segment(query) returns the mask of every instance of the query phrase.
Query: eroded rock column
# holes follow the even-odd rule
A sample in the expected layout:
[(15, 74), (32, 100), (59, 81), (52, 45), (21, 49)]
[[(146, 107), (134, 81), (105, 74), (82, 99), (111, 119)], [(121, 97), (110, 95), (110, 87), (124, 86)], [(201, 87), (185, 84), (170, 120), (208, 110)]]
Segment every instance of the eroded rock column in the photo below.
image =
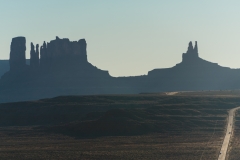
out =
[(10, 67), (10, 71), (16, 71), (24, 69), (26, 66), (26, 59), (25, 55), (26, 47), (26, 41), (25, 37), (16, 37), (14, 38), (13, 38), (11, 43), (10, 60), (9, 59)]

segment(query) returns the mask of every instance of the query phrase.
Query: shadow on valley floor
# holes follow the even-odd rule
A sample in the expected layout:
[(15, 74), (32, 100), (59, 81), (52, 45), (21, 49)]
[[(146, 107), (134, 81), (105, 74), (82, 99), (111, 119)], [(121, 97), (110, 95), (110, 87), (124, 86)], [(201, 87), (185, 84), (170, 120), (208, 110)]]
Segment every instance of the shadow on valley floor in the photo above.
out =
[(174, 159), (196, 159), (200, 157), (203, 159), (216, 159), (219, 153), (226, 123), (227, 113), (229, 109), (240, 105), (240, 97), (234, 96), (200, 96), (178, 95), (170, 96), (155, 94), (141, 94), (139, 95), (118, 95), (86, 96), (66, 96), (58, 97), (36, 101), (0, 104), (0, 135), (1, 139), (0, 150), (0, 159), (161, 159), (165, 160)]
[[(183, 132), (195, 130), (212, 131), (213, 129), (218, 130), (222, 130), (222, 126), (225, 122), (228, 109), (240, 104), (240, 97), (223, 97), (209, 96), (205, 97), (199, 96), (175, 96), (151, 95), (140, 95), (89, 96), (74, 96), (58, 97), (50, 99), (45, 99), (37, 101), (1, 104), (0, 105), (0, 115), (1, 117), (0, 126), (40, 126), (35, 129), (43, 129), (47, 132), (51, 132), (64, 134), (80, 138), (88, 137), (111, 136), (118, 136), (141, 135), (153, 133), (159, 133), (178, 134)], [(216, 126), (216, 121), (218, 122)]]

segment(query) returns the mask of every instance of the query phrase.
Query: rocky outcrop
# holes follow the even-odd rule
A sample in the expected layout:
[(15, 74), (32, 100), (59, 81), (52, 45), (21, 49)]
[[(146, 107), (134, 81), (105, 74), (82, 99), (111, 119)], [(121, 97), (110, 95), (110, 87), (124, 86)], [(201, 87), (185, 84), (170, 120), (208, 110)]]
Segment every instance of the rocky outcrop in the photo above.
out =
[(87, 61), (87, 51), (86, 46), (87, 48), (87, 44), (85, 40), (86, 39), (81, 39), (79, 40), (77, 45), (79, 46), (80, 50), (79, 49), (79, 54), (81, 57), (81, 61)]
[(193, 61), (199, 58), (198, 54), (198, 50), (197, 41), (195, 41), (195, 44), (194, 49), (192, 43), (190, 40), (189, 44), (188, 49), (186, 53), (183, 53), (182, 58), (182, 60), (183, 62), (188, 61)]
[(40, 49), (40, 60), (39, 57), (39, 46), (34, 47), (34, 43), (31, 43), (30, 60), (30, 65), (26, 65), (25, 52), (26, 48), (24, 43), (26, 42), (24, 37), (13, 38), (11, 46), (10, 63), (11, 69), (2, 76), (0, 80), (0, 102), (25, 100), (56, 96), (60, 94), (62, 95), (88, 94), (108, 93), (109, 87), (105, 88), (108, 85), (113, 85), (113, 81), (108, 72), (97, 68), (87, 61), (87, 53), (86, 49), (87, 45), (85, 40), (81, 39), (78, 41), (69, 41), (69, 39), (61, 39), (57, 37), (56, 39), (48, 43), (44, 42)]
[(40, 64), (39, 57), (39, 44), (37, 44), (36, 47), (36, 60), (35, 64), (36, 62), (36, 67), (38, 68)]
[(193, 48), (192, 42), (190, 40), (189, 44), (188, 49), (186, 53), (187, 54), (191, 54), (192, 53), (194, 49)]
[(47, 46), (46, 48), (46, 43), (44, 40), (44, 42), (40, 49), (40, 66), (42, 67), (47, 65), (47, 48), (46, 50)]
[(195, 45), (193, 53), (196, 54), (197, 58), (198, 56), (198, 48), (197, 41), (195, 41)]
[(32, 42), (31, 44), (30, 59), (30, 65), (32, 69), (35, 69), (39, 67), (39, 51), (38, 50), (39, 46), (37, 43), (36, 47), (36, 51), (35, 52), (35, 48)]
[(9, 59), (10, 67), (10, 71), (14, 71), (15, 72), (20, 70), (25, 69), (26, 65), (25, 50), (26, 52), (26, 41), (25, 37), (15, 37), (17, 38), (13, 38), (11, 43), (10, 60)]
[(81, 39), (78, 41), (70, 41), (67, 38), (61, 39), (57, 36), (56, 39), (51, 41), (48, 43), (44, 42), (40, 49), (40, 56), (41, 54), (40, 61), (40, 67), (43, 68), (55, 68), (59, 69), (63, 67), (77, 67), (74, 65), (82, 63), (80, 64), (88, 63), (87, 58), (87, 53), (86, 49), (87, 45), (85, 39)]
[[(174, 67), (165, 69), (155, 69), (151, 71), (148, 72), (149, 77), (150, 76), (159, 77), (168, 77), (178, 75), (178, 79), (179, 78), (196, 77), (200, 75), (204, 75), (202, 77), (209, 71), (212, 70), (212, 72), (224, 72), (227, 70), (229, 70), (229, 68), (220, 66), (216, 63), (213, 63), (205, 60), (199, 57), (197, 40), (195, 43), (195, 46), (193, 47), (191, 40), (188, 45), (188, 47), (187, 52), (182, 54), (182, 62), (175, 65)], [(196, 81), (195, 79), (192, 81)]]
[[(25, 54), (25, 37), (18, 37), (12, 39), (10, 58), (10, 71), (5, 73), (0, 80), (0, 102), (30, 100), (52, 97), (62, 95), (77, 95), (100, 94), (133, 94), (147, 92), (202, 90), (231, 89), (240, 88), (240, 69), (232, 69), (220, 66), (218, 64), (209, 62), (199, 57), (197, 41), (193, 47), (192, 42), (189, 43), (187, 52), (182, 55), (183, 61), (171, 68), (149, 70), (148, 75), (132, 77), (111, 77), (107, 71), (100, 70), (87, 61), (86, 41), (83, 38), (78, 41), (69, 41), (69, 39), (61, 39), (57, 37), (48, 43), (44, 42), (40, 49), (40, 60), (39, 58), (39, 46), (31, 44), (31, 62), (30, 67), (26, 65)], [(41, 66), (38, 67), (39, 61)]]

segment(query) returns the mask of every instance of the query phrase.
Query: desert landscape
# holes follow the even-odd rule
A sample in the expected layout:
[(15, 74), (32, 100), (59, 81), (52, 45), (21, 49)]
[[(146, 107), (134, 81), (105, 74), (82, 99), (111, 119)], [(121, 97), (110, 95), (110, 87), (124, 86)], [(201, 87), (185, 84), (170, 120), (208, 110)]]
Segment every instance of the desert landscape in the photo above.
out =
[[(1, 115), (0, 128), (1, 141), (0, 148), (0, 158), (3, 159), (167, 159), (216, 159), (218, 158), (224, 135), (227, 122), (228, 110), (240, 105), (240, 98), (237, 91), (206, 91), (204, 92), (180, 92), (173, 95), (168, 95), (164, 93), (154, 94), (122, 95), (80, 96), (67, 96), (35, 101), (10, 103), (0, 104)], [(237, 151), (239, 146), (238, 139), (238, 122), (239, 112), (236, 118), (236, 124), (234, 136), (229, 154), (229, 159), (236, 159)]]
[(124, 0), (118, 1), (54, 0), (26, 1), (0, 1), (0, 17), (1, 21), (0, 38), (0, 160), (240, 160), (240, 53), (239, 40), (240, 34), (239, 8), (240, 1), (194, 1)]

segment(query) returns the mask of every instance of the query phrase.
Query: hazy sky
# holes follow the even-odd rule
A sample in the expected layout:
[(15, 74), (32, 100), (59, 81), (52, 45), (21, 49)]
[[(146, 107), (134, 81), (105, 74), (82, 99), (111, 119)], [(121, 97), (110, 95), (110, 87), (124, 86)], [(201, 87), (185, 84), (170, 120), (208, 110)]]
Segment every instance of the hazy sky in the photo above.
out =
[(68, 38), (73, 41), (85, 38), (87, 43), (88, 58), (89, 62), (101, 69), (106, 70), (113, 76), (119, 76), (142, 75), (155, 68), (165, 68), (173, 66), (181, 61), (182, 53), (186, 52), (189, 41), (198, 41), (199, 53), (200, 57), (207, 60), (218, 63), (223, 66), (227, 66), (233, 68), (240, 68), (240, 0), (203, 0), (199, 1), (187, 0), (172, 0), (168, 1), (164, 0), (39, 0), (0, 0), (0, 59), (9, 59), (11, 38), (18, 36), (25, 36), (27, 40), (27, 48), (26, 55), (29, 59), (30, 46), (30, 42), (42, 44), (44, 40), (48, 42), (58, 36), (61, 38)]

